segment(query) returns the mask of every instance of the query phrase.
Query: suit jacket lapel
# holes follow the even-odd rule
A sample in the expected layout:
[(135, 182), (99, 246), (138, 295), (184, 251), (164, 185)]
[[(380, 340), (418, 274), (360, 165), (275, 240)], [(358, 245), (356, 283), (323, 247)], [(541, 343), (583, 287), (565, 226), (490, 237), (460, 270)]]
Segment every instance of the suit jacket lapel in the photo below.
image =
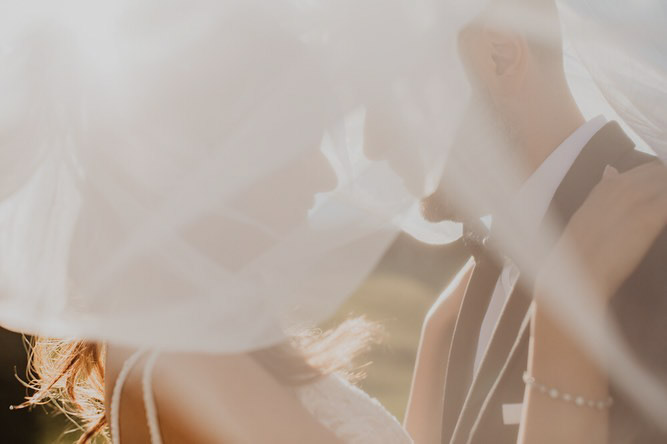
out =
[[(502, 406), (490, 402), (501, 379), (509, 367), (508, 363), (515, 359), (520, 348), (517, 344), (527, 343), (527, 329), (521, 329), (522, 321), (525, 317), (531, 302), (532, 283), (520, 280), (506, 303), (478, 373), (470, 386), (466, 385), (459, 388), (465, 393), (457, 395), (462, 399), (459, 406), (460, 413), (452, 426), (452, 419), (445, 414), (443, 418), (443, 443), (466, 443), (472, 436), (472, 431), (478, 428), (482, 417), (490, 407), (498, 411), (492, 412), (500, 416)], [(625, 134), (616, 122), (610, 122), (595, 135), (584, 148), (558, 188), (547, 213), (562, 222), (562, 228), (584, 201), (592, 189), (600, 180), (606, 165), (610, 165), (634, 149), (634, 144)], [(456, 368), (455, 361), (457, 355), (452, 351), (466, 345), (459, 342), (455, 333), (450, 354), (445, 394), (446, 398), (445, 409), (449, 402), (449, 387), (456, 385), (453, 374), (451, 378), (449, 368)], [(460, 315), (455, 329), (459, 331), (459, 324), (465, 322)], [(473, 333), (477, 337), (479, 330)], [(449, 431), (445, 427), (453, 427)]]
[(468, 393), (458, 422), (450, 443), (466, 443), (469, 432), (493, 385), (497, 382), (497, 378), (506, 362), (507, 358), (515, 344), (523, 321), (532, 301), (531, 294), (527, 289), (528, 284), (522, 282), (517, 284), (508, 298), (500, 316), (498, 323), (494, 331), (486, 353), (482, 361)]
[(524, 391), (522, 376), (527, 364), (530, 332), (530, 324), (532, 317), (532, 310), (527, 310), (519, 327), (517, 335), (507, 356), (502, 360), (499, 373), (493, 382), (479, 412), (475, 417), (472, 427), (467, 435), (461, 437), (459, 442), (467, 444), (486, 444), (492, 442), (498, 444), (516, 444), (518, 435), (518, 425), (504, 425), (502, 410), (504, 404), (522, 403)]

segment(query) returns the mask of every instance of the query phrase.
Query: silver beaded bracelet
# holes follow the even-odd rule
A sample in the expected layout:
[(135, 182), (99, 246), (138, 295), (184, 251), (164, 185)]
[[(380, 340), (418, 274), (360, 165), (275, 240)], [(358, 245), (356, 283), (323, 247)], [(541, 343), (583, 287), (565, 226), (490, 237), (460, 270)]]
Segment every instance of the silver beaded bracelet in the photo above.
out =
[(562, 392), (555, 388), (549, 387), (536, 381), (534, 377), (530, 376), (526, 371), (523, 375), (523, 380), (526, 385), (556, 400), (560, 400), (571, 403), (579, 407), (586, 407), (595, 408), (599, 410), (603, 410), (609, 408), (613, 405), (613, 399), (611, 396), (606, 400), (597, 401), (593, 400), (588, 400), (581, 396), (575, 396), (571, 394)]

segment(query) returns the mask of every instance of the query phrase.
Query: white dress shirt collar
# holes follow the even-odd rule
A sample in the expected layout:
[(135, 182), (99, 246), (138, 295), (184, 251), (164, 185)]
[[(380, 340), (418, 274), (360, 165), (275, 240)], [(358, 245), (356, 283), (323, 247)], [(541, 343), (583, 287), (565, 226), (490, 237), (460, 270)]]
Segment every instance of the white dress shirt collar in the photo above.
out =
[(560, 184), (582, 150), (591, 139), (608, 121), (601, 115), (582, 125), (557, 147), (524, 183), (511, 203), (511, 209), (513, 213), (521, 218), (526, 227), (537, 229), (541, 223)]

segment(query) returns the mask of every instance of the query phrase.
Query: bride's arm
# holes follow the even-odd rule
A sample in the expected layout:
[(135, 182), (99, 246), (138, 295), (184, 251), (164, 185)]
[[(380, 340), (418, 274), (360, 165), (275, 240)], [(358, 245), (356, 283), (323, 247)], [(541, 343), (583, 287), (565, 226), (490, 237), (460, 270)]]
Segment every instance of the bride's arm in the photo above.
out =
[[(574, 397), (580, 396), (587, 400), (601, 401), (608, 399), (609, 393), (607, 375), (578, 343), (536, 303), (531, 333), (531, 341), (528, 374), (540, 383), (567, 393)], [(524, 415), (521, 422), (520, 442), (526, 444), (536, 443), (545, 444), (565, 442), (575, 444), (604, 444), (608, 442), (608, 408), (600, 409), (586, 406), (580, 407), (571, 402), (551, 398), (548, 393), (542, 393), (528, 386), (524, 398)]]
[(443, 402), (443, 393), (447, 360), (452, 335), (459, 307), (469, 281), (474, 264), (472, 260), (464, 266), (430, 310), (423, 325), (417, 356), (410, 395), (404, 423), (406, 429), (417, 444), (440, 443), (441, 425)]
[[(593, 288), (598, 289), (599, 309), (604, 311), (609, 299), (636, 268), (667, 222), (667, 169), (657, 165), (645, 165), (622, 175), (609, 171), (565, 229), (563, 237), (537, 279), (528, 368), (528, 374), (538, 383), (587, 400), (603, 401), (609, 398), (608, 377), (577, 339), (551, 318), (543, 297), (556, 291), (564, 280), (560, 270), (572, 260), (568, 250), (575, 245), (580, 265)], [(558, 399), (527, 386), (524, 399), (524, 409), (518, 441), (523, 444), (539, 443), (604, 444), (608, 442), (608, 408), (600, 409), (577, 405)]]

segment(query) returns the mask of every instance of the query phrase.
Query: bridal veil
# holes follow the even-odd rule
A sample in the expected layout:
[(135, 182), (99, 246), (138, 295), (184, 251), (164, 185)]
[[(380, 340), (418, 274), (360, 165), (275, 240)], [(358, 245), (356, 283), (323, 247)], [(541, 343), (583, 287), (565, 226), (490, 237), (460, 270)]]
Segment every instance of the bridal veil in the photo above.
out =
[[(419, 217), (419, 200), (434, 190), (445, 171), (455, 171), (449, 180), (471, 206), (490, 198), (489, 188), (510, 187), (517, 177), (512, 158), (485, 159), (499, 181), (489, 186), (484, 169), (471, 176), (464, 167), (451, 168), (450, 148), (464, 137), (479, 144), (495, 143), (493, 129), (465, 122), (472, 92), (458, 55), (458, 33), (488, 6), (489, 0), (287, 0), (169, 1), (145, 0), (102, 2), (70, 1), (5, 1), (0, 24), (0, 323), (10, 328), (39, 335), (76, 337), (165, 350), (222, 353), (251, 350), (275, 344), (303, 323), (315, 323), (329, 316), (371, 270), (401, 229), (431, 243), (457, 239), (462, 229), (453, 222), (429, 224)], [(667, 160), (667, 44), (663, 36), (667, 7), (660, 0), (559, 0), (567, 73), (580, 107), (620, 120), (638, 144)], [(638, 366), (645, 385), (627, 384), (638, 395), (655, 394), (653, 406), (667, 406), (667, 392)], [(539, 25), (540, 19), (518, 7), (506, 9), (504, 17)], [(620, 345), (613, 350), (619, 363), (638, 365)], [(540, 247), (519, 244), (526, 264)], [(501, 234), (501, 242), (517, 245), (516, 233)]]

